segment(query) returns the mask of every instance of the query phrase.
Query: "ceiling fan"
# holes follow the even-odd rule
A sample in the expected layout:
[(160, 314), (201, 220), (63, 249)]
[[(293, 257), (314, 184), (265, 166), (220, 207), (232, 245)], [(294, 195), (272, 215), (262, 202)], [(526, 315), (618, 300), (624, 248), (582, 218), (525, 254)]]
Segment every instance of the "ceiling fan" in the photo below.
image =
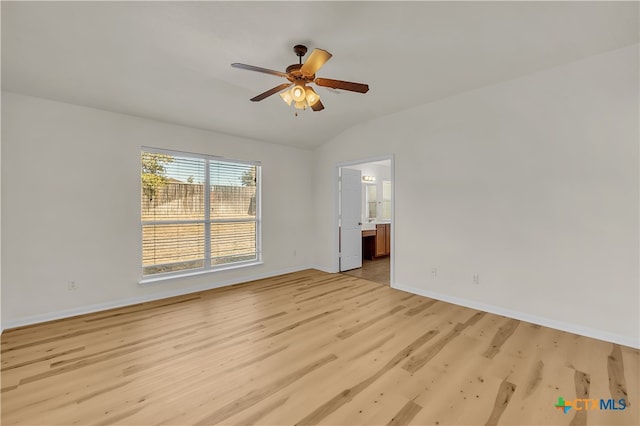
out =
[[(315, 74), (332, 56), (328, 51), (321, 49), (314, 49), (303, 65), (302, 58), (307, 52), (307, 47), (303, 45), (296, 45), (293, 49), (299, 59), (299, 63), (288, 66), (286, 72), (282, 72), (240, 63), (232, 63), (232, 67), (269, 74), (286, 78), (289, 82), (281, 84), (250, 99), (253, 103), (260, 101), (280, 91), (280, 96), (289, 106), (293, 103), (295, 108), (303, 110), (309, 107), (314, 111), (322, 111), (324, 107), (318, 95), (309, 84), (314, 83), (319, 86), (350, 91), (360, 93), (366, 93), (369, 89), (368, 84), (322, 78), (316, 78)], [(293, 86), (290, 90), (284, 90), (289, 88)]]

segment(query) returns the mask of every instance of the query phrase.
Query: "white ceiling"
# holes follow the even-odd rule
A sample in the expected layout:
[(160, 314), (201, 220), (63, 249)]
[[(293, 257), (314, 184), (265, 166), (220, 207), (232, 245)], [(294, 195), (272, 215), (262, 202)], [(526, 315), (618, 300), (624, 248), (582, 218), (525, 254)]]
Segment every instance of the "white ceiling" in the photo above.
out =
[[(324, 143), (346, 129), (368, 120), (472, 89), (528, 74), (609, 50), (639, 43), (638, 2), (330, 2), (2, 2), (2, 89), (6, 90), (310, 149)], [(306, 111), (294, 117), (294, 109), (285, 105), (277, 95), (255, 104), (248, 99), (283, 82), (279, 77), (230, 68), (232, 61), (280, 70), (297, 61), (291, 46), (300, 43), (329, 50), (334, 56), (319, 72), (317, 76), (368, 83), (371, 89), (367, 95), (318, 88), (326, 110), (319, 112)]]

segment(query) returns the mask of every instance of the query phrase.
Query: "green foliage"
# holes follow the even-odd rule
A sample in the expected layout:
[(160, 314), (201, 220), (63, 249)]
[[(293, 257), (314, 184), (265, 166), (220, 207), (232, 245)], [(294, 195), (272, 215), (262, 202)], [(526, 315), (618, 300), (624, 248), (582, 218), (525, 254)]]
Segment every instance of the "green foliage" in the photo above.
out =
[(166, 165), (173, 162), (174, 158), (171, 155), (144, 152), (143, 151), (141, 159), (142, 170), (141, 177), (143, 193), (151, 202), (155, 196), (158, 189), (165, 185), (167, 181), (166, 174)]
[(243, 186), (256, 186), (256, 169), (255, 167), (251, 167), (251, 168), (245, 171), (241, 177), (241, 182)]

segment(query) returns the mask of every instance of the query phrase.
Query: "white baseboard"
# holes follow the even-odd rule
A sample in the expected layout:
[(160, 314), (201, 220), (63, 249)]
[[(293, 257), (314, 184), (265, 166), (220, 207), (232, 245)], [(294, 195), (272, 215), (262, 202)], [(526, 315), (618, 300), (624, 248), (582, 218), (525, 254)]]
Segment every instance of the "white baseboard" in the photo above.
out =
[(103, 303), (90, 305), (47, 313), (45, 314), (29, 316), (15, 319), (4, 322), (1, 325), (0, 333), (13, 328), (36, 324), (45, 322), (87, 314), (128, 306), (141, 303), (164, 299), (213, 289), (276, 276), (308, 269), (318, 269), (313, 266), (303, 266), (290, 268), (228, 280), (220, 281), (213, 283), (195, 286), (187, 287), (181, 289), (158, 293), (145, 296), (124, 299)]
[(622, 345), (638, 349), (640, 349), (640, 339), (636, 337), (615, 334), (606, 331), (582, 326), (577, 324), (554, 320), (513, 310), (468, 299), (448, 295), (410, 286), (406, 286), (398, 283), (392, 283), (391, 287), (395, 289), (434, 299), (482, 311), (507, 317), (555, 329), (592, 338)]

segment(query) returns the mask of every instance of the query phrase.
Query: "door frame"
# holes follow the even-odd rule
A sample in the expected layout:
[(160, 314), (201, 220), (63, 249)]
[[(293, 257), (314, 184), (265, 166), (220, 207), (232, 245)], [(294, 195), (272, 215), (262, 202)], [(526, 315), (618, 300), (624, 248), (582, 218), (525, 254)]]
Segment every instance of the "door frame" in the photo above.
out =
[(340, 176), (340, 168), (382, 161), (390, 161), (390, 175), (392, 192), (391, 203), (391, 243), (390, 266), (390, 286), (394, 288), (395, 282), (395, 256), (396, 252), (395, 247), (395, 202), (396, 196), (395, 173), (395, 161), (394, 154), (372, 157), (368, 157), (361, 159), (337, 163), (334, 168), (334, 181), (333, 202), (335, 207), (333, 213), (334, 245), (334, 270), (339, 272), (340, 268), (340, 230), (339, 226), (340, 204), (340, 186), (339, 182)]

